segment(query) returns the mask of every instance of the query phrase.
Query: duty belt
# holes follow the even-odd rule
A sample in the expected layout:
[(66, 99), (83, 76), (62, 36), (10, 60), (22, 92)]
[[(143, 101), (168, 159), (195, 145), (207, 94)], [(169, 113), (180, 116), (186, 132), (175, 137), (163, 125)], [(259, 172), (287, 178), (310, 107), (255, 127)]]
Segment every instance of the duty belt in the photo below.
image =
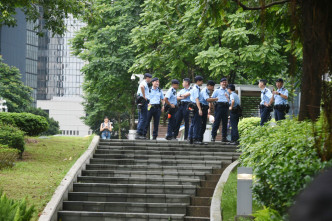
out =
[(161, 105), (159, 104), (151, 104), (151, 107), (156, 108), (161, 108)]
[(190, 102), (185, 101), (181, 101), (180, 100), (179, 105), (185, 105), (189, 103)]

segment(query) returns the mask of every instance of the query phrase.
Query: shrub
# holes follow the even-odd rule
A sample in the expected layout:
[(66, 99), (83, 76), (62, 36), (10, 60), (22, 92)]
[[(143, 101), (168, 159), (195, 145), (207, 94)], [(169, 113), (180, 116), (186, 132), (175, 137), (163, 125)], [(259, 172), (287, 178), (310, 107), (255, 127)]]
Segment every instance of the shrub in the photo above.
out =
[(240, 158), (243, 166), (253, 167), (255, 177), (253, 185), (253, 192), (257, 201), (270, 208), (276, 210), (281, 214), (285, 214), (287, 208), (293, 204), (294, 197), (311, 181), (314, 175), (329, 164), (321, 161), (314, 146), (314, 137), (311, 135), (313, 126), (310, 122), (299, 122), (295, 120), (281, 120), (274, 126), (255, 127), (250, 133), (245, 133), (241, 138), (241, 150), (243, 153)]
[[(36, 136), (43, 132), (47, 130), (49, 126), (48, 123), (44, 117), (28, 113), (9, 113), (3, 112), (1, 113), (0, 114), (0, 122), (11, 124), (18, 127), (28, 135), (31, 136)], [(12, 123), (8, 122), (10, 121), (14, 122)]]
[(19, 150), (11, 148), (7, 148), (9, 147), (5, 145), (0, 145), (0, 170), (4, 168), (12, 167), (13, 166), (16, 159), (18, 158)]
[(282, 221), (284, 220), (281, 216), (277, 211), (267, 207), (264, 207), (264, 209), (256, 211), (253, 215), (255, 217), (255, 221)]
[(47, 113), (43, 110), (40, 108), (30, 107), (27, 111), (27, 112), (44, 117), (45, 117), (49, 125), (49, 129), (40, 134), (43, 135), (55, 135), (60, 133), (59, 128), (59, 122), (55, 120), (54, 119), (49, 117), (48, 113)]
[(10, 148), (14, 148), (20, 151), (20, 155), (21, 157), (24, 151), (24, 132), (15, 127), (11, 125), (2, 124), (0, 121), (0, 144), (5, 145), (6, 145)]
[(20, 201), (15, 201), (7, 198), (7, 196), (0, 191), (0, 220), (3, 221), (30, 221), (35, 211), (34, 206), (28, 207), (27, 204), (26, 200), (24, 199)]
[(260, 125), (260, 120), (262, 120), (258, 117), (252, 117), (248, 118), (244, 118), (239, 121), (238, 127), (239, 135), (241, 136), (249, 132), (249, 133), (253, 131), (256, 127)]

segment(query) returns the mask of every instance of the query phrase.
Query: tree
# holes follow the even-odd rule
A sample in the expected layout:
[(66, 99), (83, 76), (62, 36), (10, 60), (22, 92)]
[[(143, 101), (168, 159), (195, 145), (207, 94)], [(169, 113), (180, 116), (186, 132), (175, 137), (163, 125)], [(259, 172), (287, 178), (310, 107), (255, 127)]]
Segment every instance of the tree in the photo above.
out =
[(99, 0), (94, 2), (93, 9), (93, 14), (94, 18), (93, 21), (88, 13), (83, 19), (88, 25), (82, 28), (77, 34), (72, 43), (75, 55), (88, 62), (82, 69), (85, 80), (83, 87), (86, 101), (84, 105), (87, 116), (84, 121), (94, 130), (98, 130), (100, 124), (105, 114), (113, 121), (117, 120), (118, 132), (121, 136), (122, 125), (128, 125), (128, 116), (124, 119), (123, 115), (130, 115), (131, 128), (133, 129), (134, 125), (135, 113), (134, 96), (137, 89), (137, 81), (131, 81), (131, 75), (128, 71), (134, 61), (135, 55), (135, 51), (134, 47), (131, 43), (130, 33), (132, 29), (138, 25), (141, 8), (140, 6), (144, 0), (134, 0), (115, 1)]
[(21, 80), (21, 75), (19, 69), (15, 67), (11, 67), (6, 64), (2, 62), (2, 58), (0, 56), (0, 97), (6, 100), (6, 104), (9, 112), (24, 112), (31, 105), (32, 101), (31, 93), (32, 89), (29, 87), (25, 86)]
[[(15, 18), (16, 10), (21, 9), (25, 14), (28, 21), (36, 22), (41, 16), (45, 22), (44, 28), (51, 30), (55, 34), (63, 35), (66, 29), (64, 21), (65, 17), (66, 19), (71, 14), (75, 16), (81, 15), (85, 7), (90, 7), (90, 0), (64, 0), (50, 1), (38, 0), (34, 1), (28, 0), (19, 0), (11, 1), (13, 0), (1, 1), (0, 6), (0, 27), (3, 25), (11, 26), (15, 26), (17, 22)], [(37, 26), (35, 30), (39, 30), (39, 26)], [(39, 10), (41, 6), (42, 10)], [(42, 14), (39, 13), (42, 12)]]
[(59, 126), (59, 122), (55, 120), (52, 118), (50, 118), (48, 114), (40, 108), (30, 107), (25, 111), (29, 113), (30, 113), (44, 117), (47, 121), (49, 125), (49, 126), (48, 130), (40, 134), (43, 135), (55, 135), (60, 133)]

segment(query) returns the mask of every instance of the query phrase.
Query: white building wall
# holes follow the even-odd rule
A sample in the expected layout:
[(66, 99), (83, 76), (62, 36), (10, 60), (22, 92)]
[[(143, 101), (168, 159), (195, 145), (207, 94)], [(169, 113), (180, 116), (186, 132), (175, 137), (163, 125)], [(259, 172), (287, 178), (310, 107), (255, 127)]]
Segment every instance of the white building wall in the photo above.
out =
[(62, 135), (69, 136), (86, 136), (91, 134), (91, 131), (88, 126), (86, 126), (80, 118), (85, 116), (85, 112), (82, 103), (84, 98), (78, 97), (53, 97), (53, 100), (37, 100), (37, 107), (38, 107), (49, 112), (49, 116), (55, 119), (59, 124)]

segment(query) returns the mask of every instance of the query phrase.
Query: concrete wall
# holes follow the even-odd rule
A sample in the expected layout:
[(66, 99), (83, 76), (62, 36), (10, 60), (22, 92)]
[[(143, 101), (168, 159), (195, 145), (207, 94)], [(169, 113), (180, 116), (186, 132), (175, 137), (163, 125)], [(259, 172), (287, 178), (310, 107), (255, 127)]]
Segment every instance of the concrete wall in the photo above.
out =
[(88, 126), (86, 126), (80, 118), (86, 115), (85, 114), (82, 103), (83, 99), (80, 97), (55, 97), (51, 100), (37, 100), (37, 107), (38, 107), (49, 112), (49, 116), (54, 118), (55, 120), (59, 122), (60, 128), (62, 135), (69, 136), (83, 136), (90, 135), (91, 132)]

